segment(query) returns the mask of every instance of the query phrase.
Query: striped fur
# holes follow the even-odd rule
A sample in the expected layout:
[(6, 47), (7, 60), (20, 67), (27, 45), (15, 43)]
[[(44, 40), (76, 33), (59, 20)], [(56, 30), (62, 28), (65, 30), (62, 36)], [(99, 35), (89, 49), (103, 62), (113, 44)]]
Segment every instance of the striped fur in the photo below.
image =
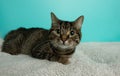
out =
[(50, 30), (48, 30), (40, 28), (32, 28), (28, 29), (24, 28), (20, 28), (16, 30), (14, 30), (8, 33), (5, 38), (2, 48), (2, 51), (5, 52), (9, 53), (13, 55), (16, 55), (21, 53), (24, 54), (30, 55), (36, 58), (42, 59), (46, 59), (52, 61), (56, 61), (64, 64), (68, 64), (69, 63), (69, 59), (75, 51), (76, 46), (78, 45), (81, 39), (81, 27), (83, 20), (83, 16), (80, 17), (76, 20), (72, 22), (64, 21), (59, 19), (52, 13), (51, 12), (52, 25)]

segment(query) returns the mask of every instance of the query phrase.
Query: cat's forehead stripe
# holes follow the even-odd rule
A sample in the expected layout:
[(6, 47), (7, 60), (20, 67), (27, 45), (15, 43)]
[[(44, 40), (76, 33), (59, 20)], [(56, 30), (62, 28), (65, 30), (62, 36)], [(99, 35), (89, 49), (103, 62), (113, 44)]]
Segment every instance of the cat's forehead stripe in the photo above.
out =
[(60, 24), (61, 28), (65, 29), (69, 29), (72, 25), (72, 23), (70, 22), (65, 21), (61, 21)]

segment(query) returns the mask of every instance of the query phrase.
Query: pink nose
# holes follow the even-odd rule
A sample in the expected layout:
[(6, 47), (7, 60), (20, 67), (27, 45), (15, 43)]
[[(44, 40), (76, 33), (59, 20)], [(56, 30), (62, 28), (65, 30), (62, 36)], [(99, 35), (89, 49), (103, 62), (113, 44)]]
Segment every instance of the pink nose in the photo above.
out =
[(62, 40), (64, 43), (67, 39), (66, 38), (62, 38)]
[(61, 38), (61, 39), (63, 42), (63, 43), (67, 40), (67, 36), (65, 35), (64, 34)]

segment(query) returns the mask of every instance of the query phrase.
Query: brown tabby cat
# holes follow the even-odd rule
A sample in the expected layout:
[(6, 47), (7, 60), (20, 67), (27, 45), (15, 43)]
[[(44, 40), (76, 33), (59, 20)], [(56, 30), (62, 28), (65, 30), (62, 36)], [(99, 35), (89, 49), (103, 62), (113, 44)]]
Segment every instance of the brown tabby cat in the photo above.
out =
[(48, 30), (40, 28), (32, 28), (28, 29), (24, 28), (20, 28), (16, 30), (14, 30), (8, 33), (5, 38), (4, 41), (2, 48), (2, 51), (5, 52), (9, 53), (13, 55), (16, 55), (21, 53), (24, 54), (32, 55), (33, 57), (41, 59), (46, 59), (52, 61), (57, 61), (64, 64), (68, 64), (69, 63), (69, 59), (71, 56), (75, 51), (76, 45), (78, 45), (81, 39), (81, 27), (83, 22), (84, 16), (80, 16), (77, 20), (73, 21), (74, 22), (63, 21), (59, 19), (52, 13), (51, 12), (52, 26), (50, 30)]

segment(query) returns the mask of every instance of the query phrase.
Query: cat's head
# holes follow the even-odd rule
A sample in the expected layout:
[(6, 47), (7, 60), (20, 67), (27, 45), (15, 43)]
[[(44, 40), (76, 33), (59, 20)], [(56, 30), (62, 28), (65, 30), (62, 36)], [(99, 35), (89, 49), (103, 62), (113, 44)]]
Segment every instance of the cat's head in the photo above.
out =
[(54, 47), (64, 49), (71, 49), (76, 47), (76, 45), (78, 45), (81, 39), (81, 29), (84, 18), (84, 16), (81, 16), (74, 21), (73, 22), (65, 21), (61, 20), (56, 17), (54, 13), (51, 13), (52, 26), (50, 30), (50, 33), (49, 38), (51, 43)]

